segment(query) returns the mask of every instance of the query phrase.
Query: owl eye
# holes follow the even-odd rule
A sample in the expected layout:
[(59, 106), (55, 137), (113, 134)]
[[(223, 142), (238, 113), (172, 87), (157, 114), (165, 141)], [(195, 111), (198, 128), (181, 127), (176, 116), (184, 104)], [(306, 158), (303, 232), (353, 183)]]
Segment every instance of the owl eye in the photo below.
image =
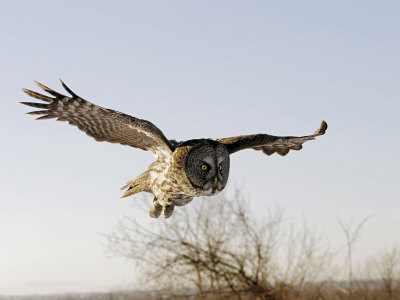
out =
[(222, 165), (221, 163), (218, 167), (218, 170), (221, 171), (222, 169)]
[(209, 167), (205, 164), (203, 164), (200, 166), (203, 171), (206, 171), (208, 168)]

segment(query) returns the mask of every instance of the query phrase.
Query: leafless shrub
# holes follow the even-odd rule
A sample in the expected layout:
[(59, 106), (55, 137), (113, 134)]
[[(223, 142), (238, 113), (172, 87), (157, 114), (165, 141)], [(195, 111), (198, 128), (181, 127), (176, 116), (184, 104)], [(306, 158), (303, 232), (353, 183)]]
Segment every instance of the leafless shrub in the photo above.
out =
[[(395, 247), (373, 258), (360, 269), (353, 269), (354, 250), (364, 225), (370, 217), (364, 218), (358, 223), (345, 223), (338, 217), (339, 224), (346, 238), (344, 253), (333, 253), (315, 230), (305, 223), (286, 218), (284, 210), (280, 207), (266, 211), (257, 218), (238, 194), (229, 200), (224, 196), (201, 199), (182, 209), (170, 220), (157, 220), (147, 227), (129, 217), (123, 219), (108, 238), (110, 250), (133, 261), (141, 277), (140, 288), (152, 290), (147, 299), (263, 299), (278, 300), (307, 299), (396, 300), (400, 299), (400, 250)], [(346, 273), (347, 280), (341, 282), (336, 279)]]
[(150, 288), (175, 290), (195, 287), (197, 297), (209, 299), (211, 294), (220, 299), (224, 298), (251, 299), (320, 299), (326, 283), (316, 283), (322, 278), (322, 274), (328, 274), (331, 260), (329, 250), (321, 244), (320, 239), (305, 223), (301, 226), (284, 219), (284, 210), (280, 208), (268, 211), (260, 219), (254, 216), (238, 194), (230, 201), (223, 196), (200, 200), (183, 209), (170, 220), (164, 221), (157, 220), (151, 230), (143, 226), (132, 218), (127, 217), (117, 226), (109, 238), (110, 249), (134, 261), (142, 276), (143, 284)]
[[(367, 280), (359, 281), (357, 288), (357, 293), (360, 295), (369, 295), (367, 299), (388, 299), (386, 300), (400, 299), (400, 252), (398, 247), (393, 247), (388, 249), (384, 249), (379, 255), (371, 257), (364, 265), (363, 274), (367, 274)], [(376, 295), (379, 290), (379, 298), (374, 298), (373, 295)]]
[[(382, 256), (377, 259), (377, 268), (385, 288), (387, 298), (392, 299), (395, 293), (396, 286), (398, 289), (398, 284), (400, 273), (400, 253), (398, 248), (395, 247), (391, 249), (384, 252)], [(397, 291), (396, 294), (399, 294), (400, 291)]]
[(348, 279), (347, 298), (352, 300), (353, 294), (354, 285), (353, 262), (353, 256), (354, 246), (356, 242), (361, 236), (361, 232), (362, 228), (365, 224), (372, 216), (368, 216), (360, 221), (358, 224), (354, 224), (353, 220), (347, 224), (344, 223), (340, 217), (337, 217), (338, 222), (346, 238), (346, 242), (347, 262), (346, 261), (348, 272)]

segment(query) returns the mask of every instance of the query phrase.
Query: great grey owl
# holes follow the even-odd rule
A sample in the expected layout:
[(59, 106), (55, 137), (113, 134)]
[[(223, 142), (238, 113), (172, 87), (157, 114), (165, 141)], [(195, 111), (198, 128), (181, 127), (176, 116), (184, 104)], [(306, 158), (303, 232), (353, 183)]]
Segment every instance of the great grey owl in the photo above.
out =
[(126, 189), (122, 197), (130, 196), (140, 192), (147, 192), (154, 195), (154, 200), (149, 213), (151, 217), (156, 218), (162, 213), (165, 219), (172, 215), (175, 206), (181, 206), (190, 202), (194, 197), (215, 195), (223, 190), (228, 180), (231, 154), (244, 149), (250, 149), (259, 150), (268, 155), (275, 153), (285, 156), (290, 150), (300, 150), (303, 143), (325, 133), (328, 125), (323, 120), (320, 127), (313, 135), (298, 137), (282, 137), (265, 134), (258, 134), (216, 139), (195, 139), (182, 142), (167, 139), (159, 128), (148, 121), (136, 118), (114, 110), (103, 108), (83, 99), (75, 94), (61, 81), (62, 85), (71, 96), (65, 96), (35, 81), (38, 86), (53, 97), (46, 96), (30, 90), (23, 89), (24, 93), (48, 103), (21, 102), (22, 104), (41, 109), (37, 111), (27, 112), (32, 115), (41, 115), (38, 120), (55, 118), (59, 121), (66, 121), (76, 126), (97, 141), (104, 141), (126, 145), (144, 150), (150, 150), (156, 155), (157, 160), (151, 164), (146, 171), (127, 183), (122, 189)]

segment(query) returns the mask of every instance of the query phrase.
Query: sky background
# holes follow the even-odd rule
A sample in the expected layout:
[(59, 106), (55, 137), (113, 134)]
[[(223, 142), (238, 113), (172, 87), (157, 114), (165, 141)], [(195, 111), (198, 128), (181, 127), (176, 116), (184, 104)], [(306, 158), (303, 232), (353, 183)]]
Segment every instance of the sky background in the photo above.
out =
[[(399, 98), (400, 94), (400, 5), (398, 1), (231, 1), (67, 1), (0, 1), (0, 81), (1, 91), (0, 112), (1, 154), (0, 169), (0, 294), (48, 293), (70, 291), (108, 290), (131, 287), (136, 274), (131, 262), (107, 253), (105, 237), (127, 213), (151, 228), (149, 217), (137, 208), (136, 201), (152, 201), (139, 196), (121, 200), (119, 187), (145, 170), (154, 159), (153, 153), (114, 144), (98, 143), (73, 127), (52, 120), (39, 122), (23, 113), (33, 110), (17, 102), (31, 100), (20, 88), (36, 89), (33, 79), (61, 92), (60, 77), (80, 96), (97, 104), (152, 121), (170, 138), (181, 140), (204, 137), (224, 137), (254, 133), (267, 133), (277, 135), (304, 135), (313, 133), (324, 119), (329, 125), (326, 135), (305, 144), (303, 150), (289, 153), (286, 157), (275, 156), (268, 157), (250, 150), (237, 153), (232, 157), (228, 191), (239, 188), (251, 207), (261, 215), (271, 206), (285, 206), (287, 215), (314, 225), (335, 248), (346, 244), (336, 217), (357, 222), (369, 215), (375, 215), (364, 227), (355, 254), (360, 261), (400, 242), (400, 209), (398, 188), (400, 180)], [(176, 210), (177, 215), (191, 205)]]

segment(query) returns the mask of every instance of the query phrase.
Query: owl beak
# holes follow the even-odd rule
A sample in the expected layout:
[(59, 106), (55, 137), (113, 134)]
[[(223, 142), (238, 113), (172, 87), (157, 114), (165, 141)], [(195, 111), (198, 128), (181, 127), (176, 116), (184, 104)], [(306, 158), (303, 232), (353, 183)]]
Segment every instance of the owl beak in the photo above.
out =
[(214, 178), (214, 186), (218, 181), (218, 177), (216, 175)]

